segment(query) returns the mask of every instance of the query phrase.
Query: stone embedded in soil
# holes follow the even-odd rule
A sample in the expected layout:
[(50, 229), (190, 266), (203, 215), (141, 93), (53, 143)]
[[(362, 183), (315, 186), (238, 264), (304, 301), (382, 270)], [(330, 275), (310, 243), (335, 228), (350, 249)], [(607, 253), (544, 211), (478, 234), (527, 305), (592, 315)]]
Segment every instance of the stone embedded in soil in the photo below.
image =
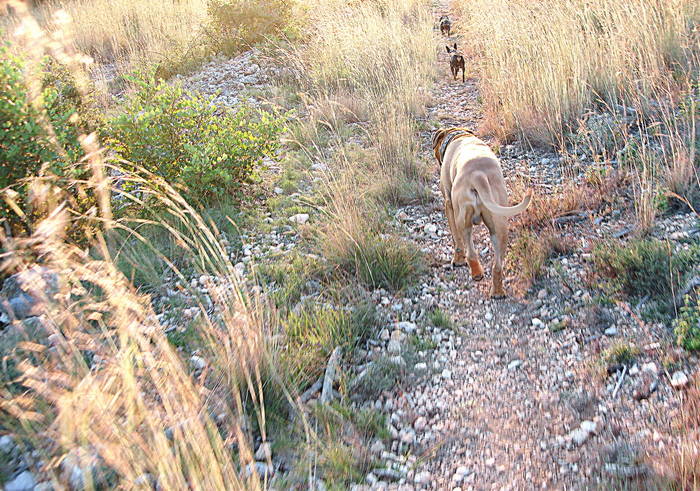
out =
[(684, 387), (688, 384), (689, 380), (686, 374), (682, 371), (677, 371), (672, 374), (671, 380), (671, 384), (674, 388), (679, 389)]
[(302, 225), (306, 224), (309, 219), (309, 215), (305, 213), (300, 213), (289, 217), (289, 221), (297, 224)]
[(33, 491), (36, 483), (35, 477), (32, 473), (28, 471), (22, 472), (13, 479), (5, 483), (4, 491)]

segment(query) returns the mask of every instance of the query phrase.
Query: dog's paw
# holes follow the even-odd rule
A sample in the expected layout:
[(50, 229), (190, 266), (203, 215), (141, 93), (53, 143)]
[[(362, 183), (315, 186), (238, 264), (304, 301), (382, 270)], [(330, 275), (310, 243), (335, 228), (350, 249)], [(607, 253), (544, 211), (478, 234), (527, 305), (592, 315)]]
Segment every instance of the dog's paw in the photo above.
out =
[(450, 267), (454, 269), (455, 268), (467, 267), (467, 262), (461, 263), (453, 261), (450, 263)]
[(484, 279), (484, 275), (483, 274), (479, 274), (477, 275), (473, 275), (471, 276), (472, 280), (478, 282)]
[(492, 292), (490, 293), (490, 297), (495, 300), (507, 298), (505, 292), (501, 291)]

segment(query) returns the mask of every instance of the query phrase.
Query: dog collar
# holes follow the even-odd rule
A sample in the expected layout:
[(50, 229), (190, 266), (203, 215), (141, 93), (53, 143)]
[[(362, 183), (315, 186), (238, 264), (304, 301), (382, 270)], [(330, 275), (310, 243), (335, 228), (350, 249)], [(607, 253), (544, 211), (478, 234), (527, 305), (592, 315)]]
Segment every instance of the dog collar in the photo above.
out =
[(455, 131), (451, 133), (444, 139), (442, 144), (441, 144), (439, 153), (440, 157), (439, 162), (441, 166), (443, 162), (444, 155), (449, 144), (453, 141), (461, 137), (470, 136), (474, 136), (474, 133), (468, 130), (462, 130), (458, 131)]

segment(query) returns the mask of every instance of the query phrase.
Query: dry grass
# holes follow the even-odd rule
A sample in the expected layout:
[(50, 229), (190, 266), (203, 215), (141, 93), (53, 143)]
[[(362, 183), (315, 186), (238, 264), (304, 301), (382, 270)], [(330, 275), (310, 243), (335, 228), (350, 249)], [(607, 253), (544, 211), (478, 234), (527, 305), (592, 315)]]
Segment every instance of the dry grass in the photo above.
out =
[[(60, 460), (74, 461), (83, 474), (87, 487), (142, 488), (150, 483), (166, 489), (261, 489), (265, 483), (257, 473), (248, 471), (256, 439), (268, 440), (266, 411), (271, 393), (293, 405), (277, 372), (274, 311), (242, 286), (216, 231), (169, 185), (152, 175), (128, 173), (124, 168), (107, 169), (102, 161), (95, 136), (81, 139), (86, 156), (83, 163), (90, 172), (90, 179), (70, 183), (100, 205), (83, 216), (60, 199), (64, 192), (50, 176), (32, 183), (32, 199), (45, 204), (30, 237), (0, 235), (3, 251), (0, 269), (4, 275), (23, 270), (30, 259), (41, 257), (41, 265), (59, 275), (59, 291), (52, 299), (44, 298), (46, 314), (39, 318), (40, 329), (5, 355), (3, 369), (14, 365), (17, 377), (3, 373), (2, 408), (3, 424), (12, 427), (18, 439), (31, 442), (44, 461), (57, 464), (46, 467), (54, 487), (65, 488), (73, 470), (59, 470)], [(132, 240), (145, 241), (138, 231), (145, 225), (160, 226), (192, 258), (198, 272), (212, 279), (208, 287), (211, 306), (198, 303), (199, 313), (193, 326), (201, 339), (202, 368), (191, 370), (168, 340), (148, 297), (138, 292), (118, 270), (115, 259), (122, 248), (114, 231), (126, 231)], [(21, 13), (24, 30), (16, 42), (30, 55), (34, 70), (44, 54), (56, 56), (74, 70), (80, 69), (80, 57), (67, 42), (64, 46), (50, 41), (27, 13)], [(141, 204), (148, 195), (158, 202), (170, 220), (154, 224), (141, 219), (114, 219), (111, 210), (112, 193), (121, 194), (121, 199)], [(96, 223), (91, 237), (83, 237), (79, 247), (68, 232), (78, 219)], [(116, 174), (135, 183), (141, 191), (136, 197), (114, 188), (106, 176)], [(186, 278), (167, 257), (154, 250), (183, 283)], [(13, 328), (22, 329), (22, 323), (15, 320)]]
[[(117, 72), (121, 73), (136, 68), (142, 69), (170, 58), (183, 58), (188, 50), (197, 50), (203, 42), (203, 28), (207, 15), (207, 0), (117, 0), (49, 0), (39, 4), (34, 13), (47, 30), (52, 31), (67, 26), (57, 23), (55, 12), (60, 9), (72, 19), (70, 26), (76, 49), (90, 56), (100, 63), (114, 63)], [(7, 19), (11, 27), (15, 22), (11, 19)]]
[(311, 138), (303, 144), (316, 147), (319, 139), (314, 128), (321, 127), (338, 134), (338, 114), (345, 124), (363, 120), (370, 125), (363, 133), (377, 153), (371, 176), (378, 194), (394, 203), (421, 196), (420, 186), (425, 182), (425, 170), (418, 160), (414, 117), (422, 114), (433, 72), (434, 42), (429, 6), (424, 0), (401, 0), (390, 5), (378, 0), (351, 5), (339, 0), (309, 3), (309, 29), (303, 34), (308, 42), (301, 47), (287, 48), (283, 54), (289, 65), (298, 75), (297, 83), (306, 101), (304, 126), (313, 130), (304, 132)]
[[(513, 219), (513, 224), (516, 229), (532, 229), (537, 230), (552, 226), (555, 219), (564, 219), (578, 215), (585, 215), (594, 213), (606, 204), (614, 202), (617, 190), (626, 180), (624, 173), (612, 172), (607, 172), (602, 174), (591, 173), (588, 179), (584, 182), (575, 183), (571, 181), (554, 192), (547, 193), (537, 190), (533, 195), (531, 203), (527, 210)], [(525, 179), (519, 179), (511, 184), (513, 200), (517, 202), (531, 187)]]
[(617, 103), (631, 104), (643, 114), (652, 114), (659, 87), (676, 86), (675, 80), (693, 72), (698, 66), (698, 32), (696, 27), (700, 17), (700, 6), (693, 0), (669, 2), (662, 0), (606, 0), (601, 2), (544, 0), (534, 1), (477, 0), (457, 2), (461, 10), (465, 42), (479, 58), (488, 130), (504, 138), (519, 134), (536, 143), (559, 144), (567, 130), (587, 111), (602, 102), (612, 106)]
[(574, 248), (573, 238), (564, 236), (552, 227), (547, 227), (536, 233), (528, 230), (521, 231), (510, 246), (508, 264), (515, 282), (514, 289), (517, 294), (524, 294), (544, 272), (550, 257), (570, 253)]

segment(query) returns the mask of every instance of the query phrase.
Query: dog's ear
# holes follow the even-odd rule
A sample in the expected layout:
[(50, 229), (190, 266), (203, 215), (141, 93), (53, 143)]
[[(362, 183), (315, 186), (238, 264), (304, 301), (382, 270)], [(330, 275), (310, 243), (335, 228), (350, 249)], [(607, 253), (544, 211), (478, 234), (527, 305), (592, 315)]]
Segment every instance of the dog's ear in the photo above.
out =
[(450, 49), (449, 46), (446, 46), (446, 50), (449, 54), (450, 53)]
[(454, 49), (456, 52), (457, 48), (457, 43), (454, 43)]

